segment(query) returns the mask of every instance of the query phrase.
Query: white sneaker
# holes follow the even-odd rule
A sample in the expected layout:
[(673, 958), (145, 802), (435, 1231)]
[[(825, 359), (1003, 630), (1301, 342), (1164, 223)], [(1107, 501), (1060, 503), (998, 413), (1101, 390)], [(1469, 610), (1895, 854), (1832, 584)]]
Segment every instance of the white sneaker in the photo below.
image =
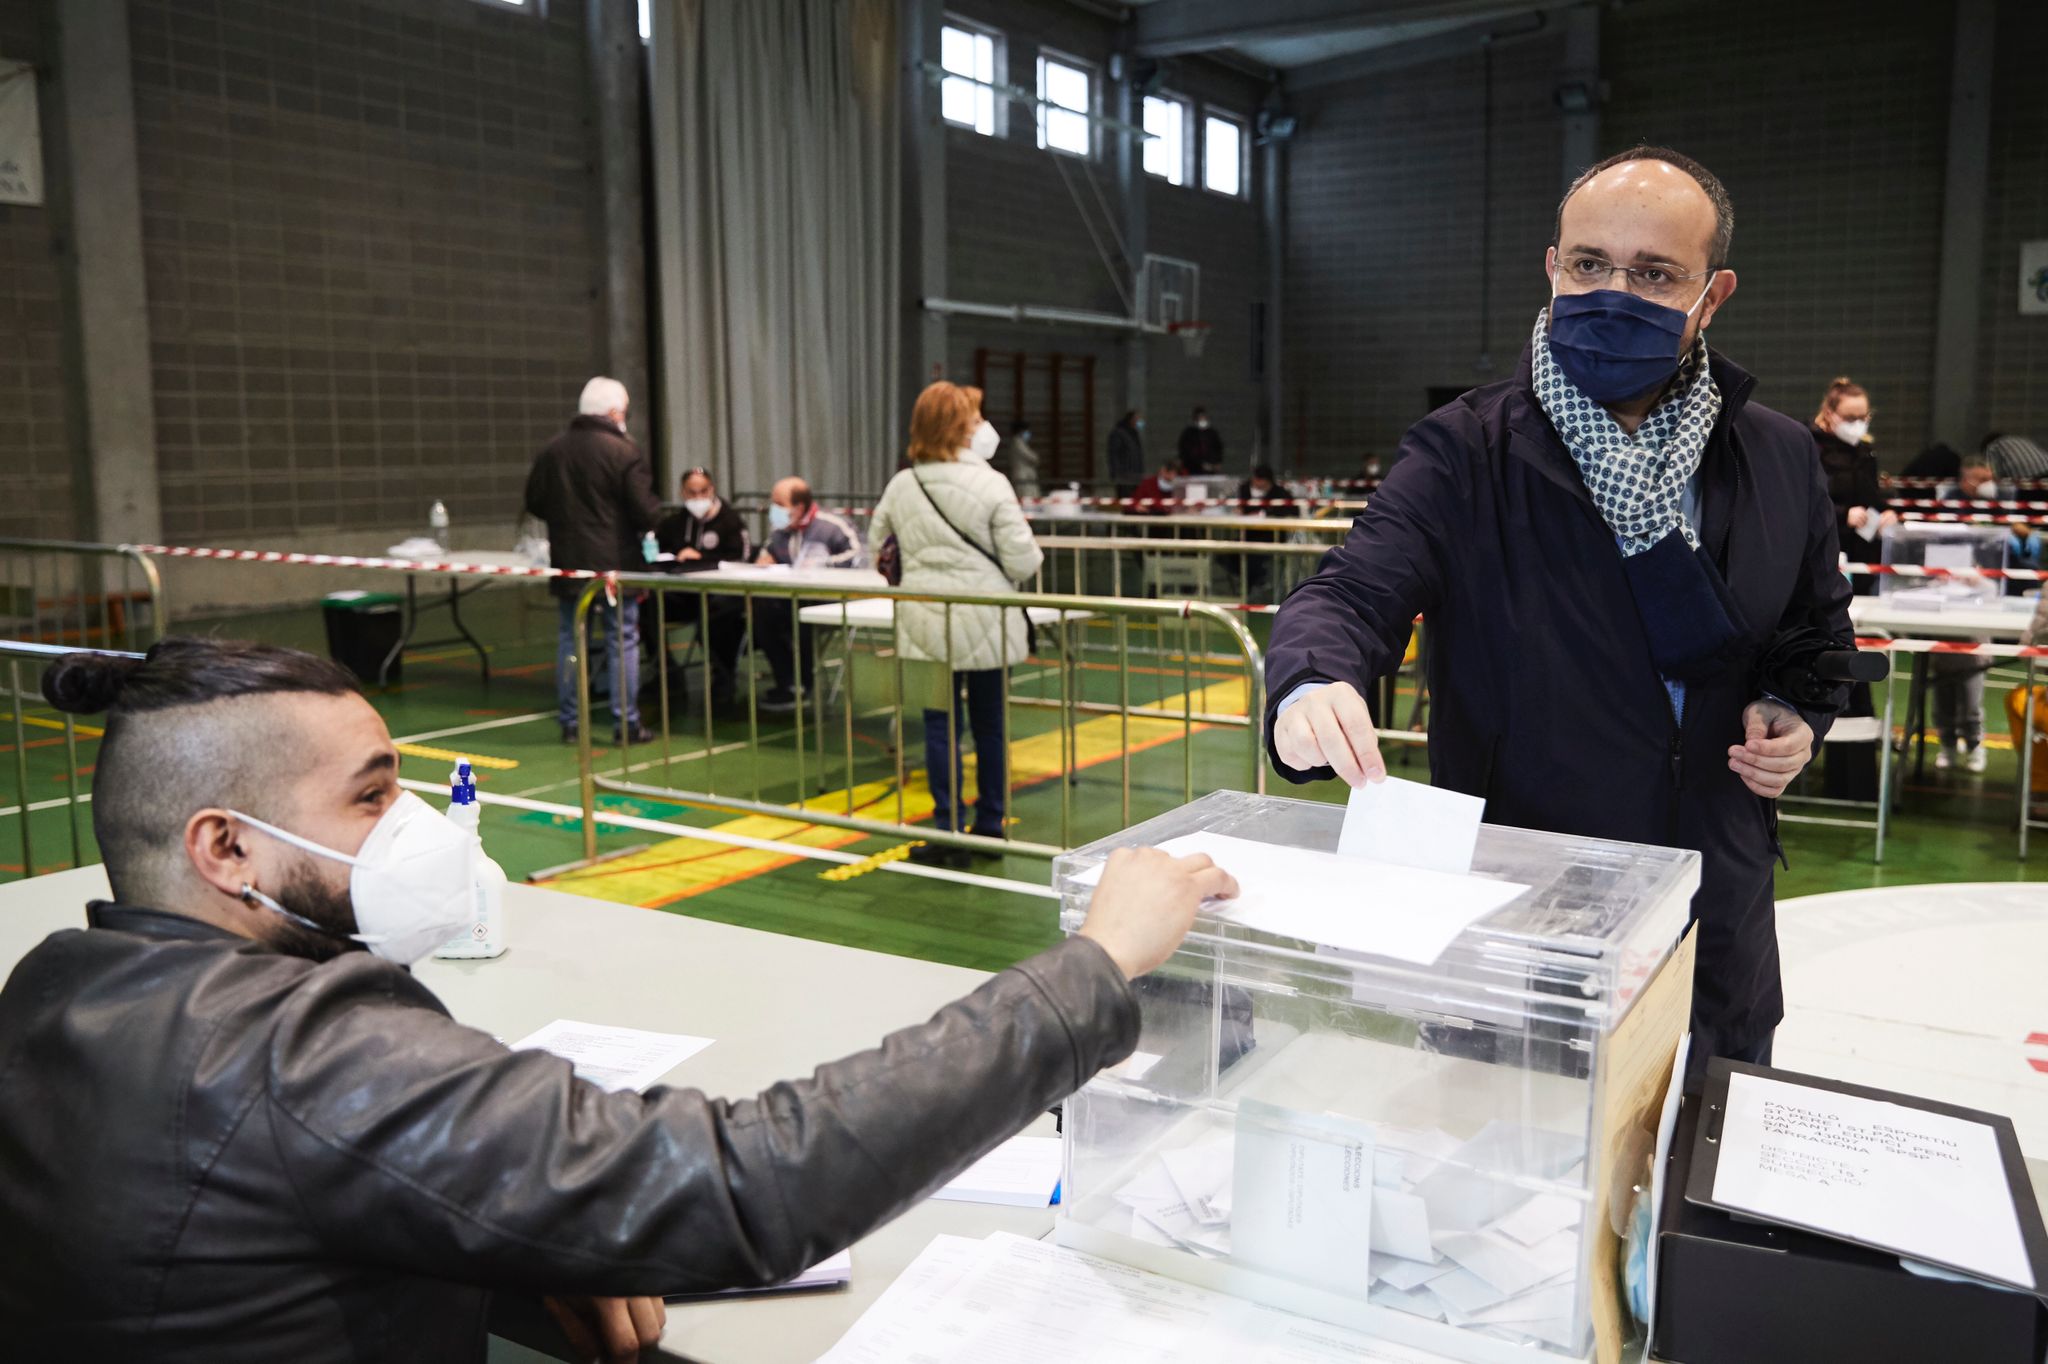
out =
[(1969, 773), (1980, 774), (1986, 771), (1988, 758), (1987, 751), (1981, 743), (1968, 750), (1964, 765)]
[(1952, 765), (1952, 759), (1950, 751), (1946, 743), (1938, 746), (1934, 762), (1934, 766), (1937, 771), (1948, 771)]

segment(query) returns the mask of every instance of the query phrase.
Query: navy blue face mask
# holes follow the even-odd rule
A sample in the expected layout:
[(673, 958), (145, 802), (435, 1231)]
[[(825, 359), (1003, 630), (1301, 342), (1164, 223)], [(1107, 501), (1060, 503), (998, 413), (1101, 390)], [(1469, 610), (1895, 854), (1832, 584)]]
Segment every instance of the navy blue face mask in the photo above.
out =
[[(1560, 369), (1587, 398), (1600, 403), (1620, 402), (1650, 392), (1668, 381), (1678, 369), (1681, 344), (1692, 309), (1681, 311), (1620, 290), (1602, 289), (1582, 293), (1554, 295), (1550, 306), (1549, 339), (1552, 355)], [(1704, 288), (1694, 309), (1706, 296)]]

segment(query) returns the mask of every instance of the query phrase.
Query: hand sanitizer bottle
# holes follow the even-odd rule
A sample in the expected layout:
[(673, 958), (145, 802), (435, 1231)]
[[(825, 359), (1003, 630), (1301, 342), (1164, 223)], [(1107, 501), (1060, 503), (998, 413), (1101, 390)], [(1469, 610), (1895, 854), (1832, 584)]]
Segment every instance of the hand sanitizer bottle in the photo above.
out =
[(445, 553), (448, 547), (449, 516), (444, 503), (439, 500), (432, 502), (429, 515), (430, 537)]
[(657, 538), (654, 532), (650, 530), (643, 535), (641, 547), (644, 563), (651, 564), (656, 562), (660, 552)]
[(474, 959), (498, 957), (507, 949), (503, 917), (503, 892), (508, 879), (500, 866), (483, 853), (480, 844), (480, 807), (477, 802), (475, 781), (470, 761), (463, 759), (451, 775), (448, 817), (479, 840), (475, 861), (474, 910), (467, 931), (437, 948), (433, 956), (444, 959)]

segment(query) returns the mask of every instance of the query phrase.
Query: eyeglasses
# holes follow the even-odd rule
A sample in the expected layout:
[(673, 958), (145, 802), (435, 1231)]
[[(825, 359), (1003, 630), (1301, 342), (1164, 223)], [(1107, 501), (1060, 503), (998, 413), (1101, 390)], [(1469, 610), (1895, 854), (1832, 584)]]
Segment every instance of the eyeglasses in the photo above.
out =
[[(1580, 292), (1607, 287), (1622, 287), (1639, 296), (1661, 303), (1692, 302), (1692, 283), (1718, 273), (1713, 269), (1687, 274), (1667, 265), (1621, 266), (1592, 254), (1565, 253), (1558, 256), (1559, 288), (1569, 292)], [(1616, 275), (1625, 276), (1625, 285), (1617, 286), (1613, 284)]]

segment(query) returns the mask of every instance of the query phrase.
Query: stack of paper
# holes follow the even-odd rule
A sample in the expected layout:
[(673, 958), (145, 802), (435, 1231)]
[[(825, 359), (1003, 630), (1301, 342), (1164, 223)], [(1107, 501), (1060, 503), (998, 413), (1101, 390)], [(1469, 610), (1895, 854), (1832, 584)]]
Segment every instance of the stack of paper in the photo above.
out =
[[(821, 1291), (845, 1287), (851, 1281), (852, 1263), (850, 1251), (841, 1251), (803, 1271), (793, 1278), (779, 1284), (754, 1288), (735, 1288), (701, 1296), (708, 1298), (735, 1297), (762, 1294)], [(671, 1295), (669, 1301), (683, 1301), (697, 1295)]]
[(1496, 1121), (1465, 1141), (1444, 1132), (1282, 1110), (1248, 1100), (1240, 1104), (1235, 1128), (1209, 1127), (1179, 1146), (1159, 1150), (1113, 1195), (1114, 1211), (1096, 1225), (1150, 1244), (1221, 1259), (1368, 1300), (1375, 1305), (1511, 1339), (1575, 1348), (1574, 1317), (1586, 1199), (1581, 1197), (1583, 1144), (1573, 1136)]

